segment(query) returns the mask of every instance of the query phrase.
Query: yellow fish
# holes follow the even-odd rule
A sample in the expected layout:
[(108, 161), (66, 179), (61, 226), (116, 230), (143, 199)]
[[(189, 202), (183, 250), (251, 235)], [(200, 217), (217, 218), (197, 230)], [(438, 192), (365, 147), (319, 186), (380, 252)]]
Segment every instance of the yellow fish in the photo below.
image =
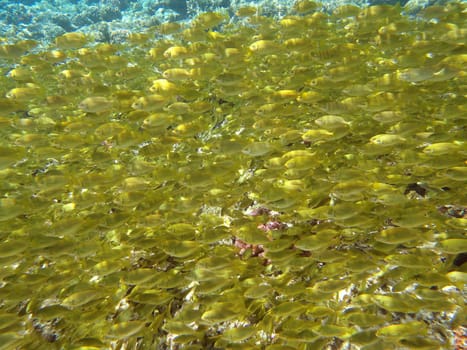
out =
[(77, 32), (70, 32), (72, 33), (67, 33), (57, 37), (55, 40), (55, 42), (58, 48), (63, 49), (75, 49), (83, 47), (87, 42), (87, 38), (85, 34)]
[(163, 77), (168, 80), (177, 81), (183, 81), (191, 78), (192, 74), (189, 70), (181, 68), (172, 68), (165, 70), (163, 73)]
[(151, 111), (161, 110), (164, 106), (168, 104), (170, 100), (165, 96), (157, 94), (151, 94), (153, 95), (144, 96), (139, 98), (133, 103), (131, 107), (136, 110)]
[(44, 93), (43, 89), (39, 86), (31, 83), (24, 87), (20, 87), (12, 89), (5, 94), (8, 99), (15, 100), (20, 102), (24, 102), (37, 99), (43, 97)]
[(104, 112), (109, 111), (114, 107), (114, 101), (110, 100), (105, 97), (99, 96), (94, 96), (92, 97), (88, 97), (83, 100), (78, 104), (78, 108), (85, 112), (90, 113), (100, 113)]

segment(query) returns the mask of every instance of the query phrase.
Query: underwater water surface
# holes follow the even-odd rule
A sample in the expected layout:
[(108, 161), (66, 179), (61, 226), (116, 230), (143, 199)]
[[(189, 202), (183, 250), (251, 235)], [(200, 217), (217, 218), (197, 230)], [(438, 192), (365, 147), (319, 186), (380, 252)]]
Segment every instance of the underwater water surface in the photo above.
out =
[[(9, 24), (0, 44), (0, 349), (465, 349), (465, 311), (467, 199), (466, 90), (466, 2), (428, 6), (414, 13), (399, 4), (362, 6), (337, 4), (332, 8), (306, 0), (299, 0), (272, 14), (266, 5), (190, 10), (189, 1), (175, 16), (125, 27), (124, 22), (152, 3), (116, 1), (121, 23), (100, 20), (77, 32), (74, 24), (59, 33), (27, 37), (24, 24)], [(122, 26), (119, 36), (100, 37), (92, 28), (105, 22), (109, 29)], [(65, 3), (69, 7), (108, 5), (112, 2), (77, 1)], [(1, 22), (5, 20), (11, 2), (2, 1)], [(21, 6), (42, 8), (45, 2), (22, 2)], [(7, 35), (13, 26), (21, 27), (21, 35)]]

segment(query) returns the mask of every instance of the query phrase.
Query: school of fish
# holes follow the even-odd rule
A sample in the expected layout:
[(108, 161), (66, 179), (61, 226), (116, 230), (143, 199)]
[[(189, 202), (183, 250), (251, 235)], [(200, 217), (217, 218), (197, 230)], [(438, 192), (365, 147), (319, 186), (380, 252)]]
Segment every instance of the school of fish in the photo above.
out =
[(202, 13), (190, 24), (164, 23), (144, 33), (131, 33), (125, 43), (97, 43), (85, 33), (66, 33), (45, 47), (31, 40), (13, 41), (0, 38), (0, 349), (388, 349), (453, 349), (455, 329), (466, 324), (467, 134), (466, 76), (467, 6), (463, 1), (428, 7), (415, 16), (407, 16), (400, 5), (340, 6), (331, 13), (321, 12), (319, 4), (306, 0), (298, 0), (288, 16), (278, 18), (262, 17), (260, 8), (242, 7), (231, 17), (224, 13)]

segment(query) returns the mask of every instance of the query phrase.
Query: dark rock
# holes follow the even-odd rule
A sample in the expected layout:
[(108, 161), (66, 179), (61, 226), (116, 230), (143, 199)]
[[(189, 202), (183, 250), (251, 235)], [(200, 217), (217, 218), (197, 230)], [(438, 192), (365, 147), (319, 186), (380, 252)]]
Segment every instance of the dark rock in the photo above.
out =
[(101, 6), (107, 6), (115, 8), (120, 10), (120, 11), (124, 10), (128, 8), (130, 4), (130, 1), (128, 0), (100, 0), (99, 2)]
[(69, 32), (74, 30), (74, 28), (68, 16), (67, 16), (63, 14), (54, 14), (51, 19), (52, 22), (57, 25), (61, 27), (66, 31)]
[(76, 27), (81, 27), (95, 23), (99, 22), (101, 19), (98, 9), (96, 6), (92, 6), (87, 9), (81, 13), (76, 15), (72, 18), (72, 24)]
[(181, 0), (159, 0), (161, 1), (150, 2), (146, 7), (146, 12), (150, 14), (155, 14), (158, 10), (163, 9), (165, 10), (168, 9), (172, 10), (178, 13), (178, 14), (185, 15), (187, 14), (187, 3), (185, 0), (179, 1)]
[(459, 253), (455, 258), (453, 262), (453, 265), (459, 267), (466, 263), (467, 261), (467, 253)]
[(411, 183), (409, 184), (408, 184), (404, 192), (404, 195), (406, 195), (413, 191), (414, 192), (418, 194), (419, 196), (424, 197), (425, 197), (427, 190), (426, 188), (422, 186), (418, 183)]
[(0, 18), (7, 24), (12, 24), (16, 25), (23, 24), (28, 24), (32, 22), (33, 16), (29, 11), (27, 7), (21, 4), (16, 4), (12, 5), (7, 5), (6, 10)]
[(109, 22), (114, 20), (121, 19), (121, 13), (119, 9), (111, 6), (104, 6), (99, 10), (101, 19), (105, 21), (109, 21)]
[(44, 33), (44, 37), (47, 37), (54, 38), (58, 36), (63, 35), (66, 31), (61, 27), (53, 24), (49, 24), (49, 25), (43, 27), (43, 28), (42, 32)]

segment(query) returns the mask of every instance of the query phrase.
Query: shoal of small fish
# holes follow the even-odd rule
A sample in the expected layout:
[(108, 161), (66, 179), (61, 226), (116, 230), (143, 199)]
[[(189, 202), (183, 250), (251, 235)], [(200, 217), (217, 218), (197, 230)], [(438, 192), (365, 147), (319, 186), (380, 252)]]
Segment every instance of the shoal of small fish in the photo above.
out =
[(96, 43), (84, 33), (65, 33), (46, 48), (31, 40), (0, 42), (0, 339), (0, 349), (65, 348), (75, 349), (142, 348), (315, 349), (345, 345), (363, 349), (452, 349), (454, 328), (465, 324), (466, 242), (467, 214), (466, 3), (456, 2), (424, 8), (417, 16), (407, 17), (400, 6), (379, 5), (363, 8), (345, 4), (327, 15), (313, 1), (298, 1), (290, 15), (277, 19), (262, 16), (259, 8), (243, 7), (231, 19), (224, 13), (202, 13), (189, 25), (167, 22), (144, 33), (132, 33), (124, 44)]

